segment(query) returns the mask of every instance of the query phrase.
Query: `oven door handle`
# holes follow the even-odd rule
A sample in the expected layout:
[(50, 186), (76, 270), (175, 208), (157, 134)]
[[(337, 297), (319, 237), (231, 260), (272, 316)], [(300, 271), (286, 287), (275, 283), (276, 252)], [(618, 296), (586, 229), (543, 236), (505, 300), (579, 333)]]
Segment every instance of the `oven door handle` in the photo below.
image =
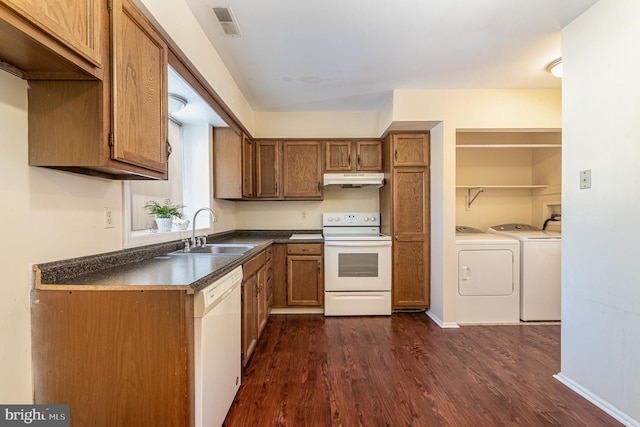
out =
[(325, 247), (386, 247), (391, 246), (391, 240), (385, 241), (325, 241)]

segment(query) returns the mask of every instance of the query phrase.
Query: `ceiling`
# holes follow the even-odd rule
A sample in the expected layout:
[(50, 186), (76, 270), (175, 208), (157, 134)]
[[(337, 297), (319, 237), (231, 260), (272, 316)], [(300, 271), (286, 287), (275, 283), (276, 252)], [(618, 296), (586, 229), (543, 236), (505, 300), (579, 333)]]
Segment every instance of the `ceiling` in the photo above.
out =
[[(561, 29), (598, 1), (596, 0), (323, 0), (185, 0), (255, 112), (379, 111), (394, 89), (465, 89), (560, 88), (560, 80), (547, 73), (546, 66), (561, 55)], [(213, 11), (212, 6), (229, 6), (242, 35), (234, 38), (224, 35)]]

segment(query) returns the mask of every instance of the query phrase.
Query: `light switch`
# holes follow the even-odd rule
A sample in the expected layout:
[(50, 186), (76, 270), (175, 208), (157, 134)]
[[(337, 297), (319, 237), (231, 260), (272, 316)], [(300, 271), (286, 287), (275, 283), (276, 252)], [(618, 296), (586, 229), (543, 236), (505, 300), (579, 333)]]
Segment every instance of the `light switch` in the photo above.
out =
[(580, 171), (580, 189), (586, 189), (591, 188), (591, 170), (582, 170), (584, 171)]

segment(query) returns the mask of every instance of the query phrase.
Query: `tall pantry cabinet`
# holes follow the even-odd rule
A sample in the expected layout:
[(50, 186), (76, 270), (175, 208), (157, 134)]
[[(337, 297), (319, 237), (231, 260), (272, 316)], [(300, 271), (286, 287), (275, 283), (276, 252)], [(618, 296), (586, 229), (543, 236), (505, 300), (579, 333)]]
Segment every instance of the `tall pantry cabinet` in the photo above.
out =
[(380, 191), (380, 207), (382, 219), (381, 231), (392, 236), (392, 309), (397, 310), (423, 310), (429, 307), (430, 299), (430, 168), (429, 164), (430, 142), (429, 133), (393, 133), (388, 135), (383, 142), (383, 161), (386, 184)]

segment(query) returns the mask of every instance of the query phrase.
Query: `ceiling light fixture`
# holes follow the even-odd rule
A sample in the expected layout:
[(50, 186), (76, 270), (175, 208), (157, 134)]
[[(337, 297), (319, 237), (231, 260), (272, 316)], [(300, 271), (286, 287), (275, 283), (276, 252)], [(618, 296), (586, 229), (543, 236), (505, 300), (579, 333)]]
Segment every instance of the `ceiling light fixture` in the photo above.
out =
[(176, 94), (169, 94), (168, 99), (169, 97), (168, 104), (168, 112), (170, 115), (176, 113), (181, 110), (186, 106), (188, 102), (186, 98)]
[(562, 58), (558, 58), (552, 62), (547, 66), (547, 70), (554, 76), (560, 78), (562, 78), (563, 66), (562, 62)]

